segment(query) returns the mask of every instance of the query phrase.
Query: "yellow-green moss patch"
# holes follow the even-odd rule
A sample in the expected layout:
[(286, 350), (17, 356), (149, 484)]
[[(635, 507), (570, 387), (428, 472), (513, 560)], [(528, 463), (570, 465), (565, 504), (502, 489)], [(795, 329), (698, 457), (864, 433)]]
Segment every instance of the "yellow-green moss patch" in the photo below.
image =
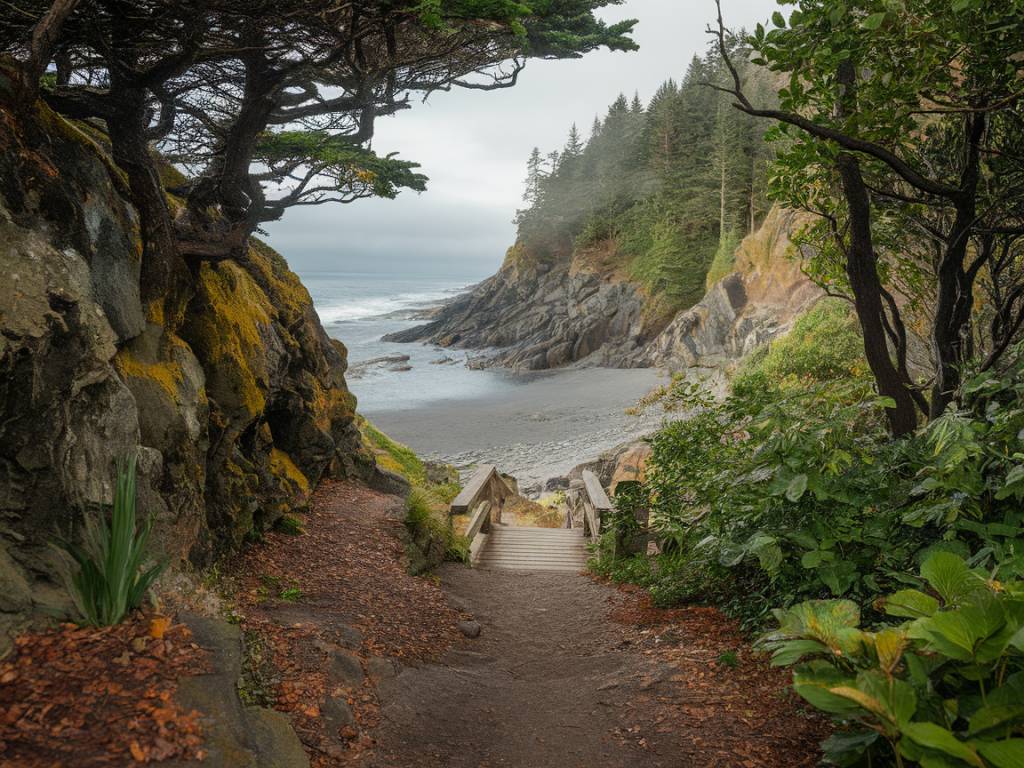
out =
[(285, 478), (290, 481), (299, 488), (303, 494), (308, 494), (310, 490), (310, 484), (307, 478), (295, 464), (289, 455), (281, 449), (275, 447), (271, 450), (270, 459), (270, 464), (273, 474), (278, 477)]

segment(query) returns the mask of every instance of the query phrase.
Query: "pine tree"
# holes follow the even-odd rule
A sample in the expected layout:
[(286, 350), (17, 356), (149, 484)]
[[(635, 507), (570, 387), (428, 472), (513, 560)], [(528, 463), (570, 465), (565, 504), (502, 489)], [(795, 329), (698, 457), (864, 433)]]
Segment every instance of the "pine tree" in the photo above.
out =
[(525, 182), (525, 187), (523, 196), (523, 200), (528, 204), (528, 208), (533, 208), (537, 207), (541, 199), (541, 186), (543, 174), (543, 162), (539, 148), (535, 146), (532, 150), (527, 162), (527, 176)]

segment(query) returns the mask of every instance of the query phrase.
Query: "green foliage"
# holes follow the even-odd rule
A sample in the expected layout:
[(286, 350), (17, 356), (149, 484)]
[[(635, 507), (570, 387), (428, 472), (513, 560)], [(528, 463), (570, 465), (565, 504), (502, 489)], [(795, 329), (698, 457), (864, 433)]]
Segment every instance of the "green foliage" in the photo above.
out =
[(929, 556), (919, 569), (920, 589), (906, 589), (878, 602), (887, 615), (912, 619), (898, 625), (884, 624), (874, 631), (863, 629), (857, 604), (847, 600), (812, 600), (775, 613), (779, 627), (761, 637), (761, 645), (772, 652), (773, 665), (794, 666), (794, 690), (806, 700), (852, 730), (832, 736), (824, 745), (828, 760), (838, 765), (919, 764), (923, 766), (996, 768), (1024, 765), (1024, 581), (999, 582), (953, 553), (939, 551)]
[(445, 547), (445, 559), (454, 562), (469, 562), (469, 544), (466, 538), (455, 533), (447, 519), (447, 502), (442, 501), (435, 490), (418, 487), (413, 487), (406, 499), (406, 515), (405, 524), (414, 538), (422, 533), (428, 534), (431, 538), (442, 541)]
[[(705, 85), (723, 80), (726, 74), (717, 52), (693, 59), (681, 84), (671, 80), (662, 85), (645, 108), (636, 98), (632, 104), (621, 94), (593, 127), (586, 143), (574, 128), (564, 149), (543, 159), (535, 149), (528, 162), (526, 209), (518, 212), (519, 235), (531, 251), (559, 254), (605, 242), (614, 242), (624, 271), (653, 295), (665, 296), (678, 308), (691, 306), (703, 296), (709, 266), (719, 253), (719, 268), (730, 263), (735, 245), (766, 214), (767, 150), (759, 123), (730, 107), (727, 100)], [(774, 97), (764, 75), (741, 63), (750, 86), (771, 103)]]
[(771, 390), (779, 393), (800, 388), (808, 384), (841, 380), (867, 380), (868, 372), (864, 361), (863, 346), (856, 319), (847, 303), (836, 299), (823, 299), (796, 321), (791, 331), (745, 359), (733, 377), (732, 388), (735, 396), (748, 398), (763, 397)]
[[(681, 599), (714, 602), (754, 626), (766, 620), (770, 606), (840, 596), (871, 612), (875, 595), (899, 590), (922, 559), (939, 550), (974, 556), (971, 564), (1024, 574), (1024, 563), (1019, 544), (1024, 518), (1020, 503), (1024, 473), (1024, 348), (1018, 348), (1014, 363), (1000, 373), (989, 372), (969, 379), (963, 390), (964, 410), (950, 413), (908, 439), (890, 440), (882, 413), (887, 401), (873, 395), (867, 378), (855, 376), (861, 365), (842, 337), (848, 330), (844, 314), (825, 304), (799, 324), (789, 339), (777, 341), (771, 350), (744, 366), (731, 396), (718, 403), (697, 385), (678, 382), (660, 396), (665, 405), (689, 412), (685, 419), (667, 423), (651, 440), (653, 450), (644, 487), (652, 511), (651, 522), (667, 552), (687, 563), (676, 590)], [(654, 562), (637, 582), (670, 595)]]
[(298, 602), (303, 596), (303, 591), (298, 586), (291, 586), (283, 589), (278, 593), (278, 598), (286, 602)]
[(162, 561), (144, 568), (149, 557), (148, 546), (151, 524), (149, 518), (139, 527), (136, 518), (136, 460), (134, 456), (118, 463), (113, 504), (109, 522), (105, 513), (85, 513), (81, 545), (69, 540), (60, 540), (56, 545), (70, 559), (69, 590), (84, 623), (93, 626), (109, 626), (119, 623), (129, 611), (138, 607), (147, 591), (167, 565)]
[(278, 519), (274, 526), (276, 530), (287, 535), (296, 536), (302, 535), (305, 531), (302, 521), (293, 515), (285, 515)]
[(737, 653), (733, 651), (727, 651), (719, 655), (717, 660), (719, 664), (731, 669), (735, 669), (739, 664), (739, 659)]
[(371, 422), (364, 418), (359, 417), (359, 428), (364, 440), (376, 455), (378, 463), (387, 469), (400, 475), (411, 484), (424, 486), (428, 484), (425, 467), (423, 463), (410, 448), (393, 440), (374, 426)]

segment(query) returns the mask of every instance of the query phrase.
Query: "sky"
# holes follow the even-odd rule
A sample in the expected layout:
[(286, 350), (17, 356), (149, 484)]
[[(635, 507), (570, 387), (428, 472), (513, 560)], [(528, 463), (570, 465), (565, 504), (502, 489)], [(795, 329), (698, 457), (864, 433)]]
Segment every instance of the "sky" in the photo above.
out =
[[(600, 14), (608, 23), (631, 17), (639, 20), (633, 36), (641, 48), (633, 53), (598, 51), (575, 60), (529, 62), (515, 87), (491, 92), (458, 89), (432, 95), (426, 102), (377, 121), (373, 146), (378, 153), (399, 152), (399, 157), (420, 163), (429, 180), (426, 193), (403, 192), (395, 200), (367, 199), (350, 204), (294, 208), (268, 227), (269, 241), (299, 273), (334, 271), (450, 276), (478, 280), (496, 271), (515, 237), (514, 214), (521, 205), (526, 159), (535, 145), (545, 153), (562, 147), (573, 122), (586, 135), (595, 116), (603, 113), (620, 92), (630, 97), (637, 91), (645, 104), (661, 82), (671, 77), (680, 79), (694, 54), (703, 54), (710, 42), (705, 29), (714, 18), (714, 0), (626, 0), (621, 5), (604, 8)], [(727, 27), (750, 27), (769, 18), (777, 0), (722, 0)]]

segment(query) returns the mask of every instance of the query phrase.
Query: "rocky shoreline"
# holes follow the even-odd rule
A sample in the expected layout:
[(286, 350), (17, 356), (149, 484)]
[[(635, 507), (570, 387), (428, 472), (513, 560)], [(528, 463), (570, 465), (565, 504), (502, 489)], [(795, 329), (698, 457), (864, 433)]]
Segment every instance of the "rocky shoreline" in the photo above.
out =
[(422, 342), (475, 352), (466, 363), (473, 368), (499, 367), (533, 371), (570, 367), (663, 368), (672, 371), (693, 370), (711, 372), (721, 370), (791, 327), (793, 321), (823, 295), (801, 270), (789, 236), (806, 222), (805, 215), (773, 208), (760, 228), (741, 243), (736, 252), (734, 271), (712, 284), (703, 299), (692, 307), (667, 316), (641, 288), (589, 251), (556, 260), (536, 261), (518, 245), (512, 249), (498, 273), (441, 306), (425, 311), (426, 323), (386, 336), (384, 340), (401, 343)]

